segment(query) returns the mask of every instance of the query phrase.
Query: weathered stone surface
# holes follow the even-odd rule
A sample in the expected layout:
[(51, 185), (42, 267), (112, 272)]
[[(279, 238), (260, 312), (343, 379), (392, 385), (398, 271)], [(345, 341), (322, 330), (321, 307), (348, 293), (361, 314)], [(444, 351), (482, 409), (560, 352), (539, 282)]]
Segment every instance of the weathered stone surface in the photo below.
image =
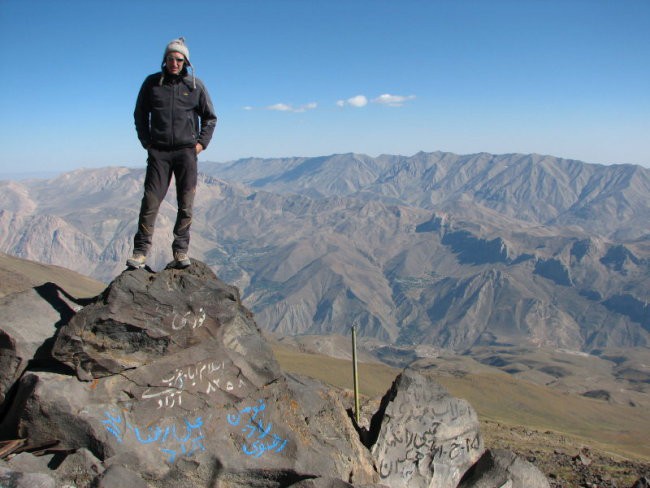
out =
[[(101, 475), (105, 470), (100, 460), (95, 457), (88, 449), (83, 448), (65, 457), (62, 463), (56, 468), (55, 475), (59, 481), (59, 486), (73, 486), (77, 488), (91, 488), (93, 483), (97, 476)], [(135, 488), (130, 486), (127, 488)]]
[(67, 322), (79, 307), (65, 292), (52, 283), (47, 283), (32, 289), (0, 298), (0, 411), (6, 395), (32, 360), (43, 362), (48, 360), (51, 339), (54, 335), (57, 327), (63, 322)]
[(49, 475), (38, 473), (26, 473), (0, 467), (0, 486), (3, 488), (56, 488), (56, 481)]
[(149, 488), (151, 486), (143, 480), (139, 475), (128, 469), (122, 466), (112, 466), (97, 478), (96, 488)]
[(484, 449), (477, 416), (472, 407), (464, 400), (452, 397), (443, 387), (430, 378), (407, 368), (395, 381), (389, 391), (384, 397), (379, 411), (372, 420), (371, 430), (377, 437), (375, 442), (371, 439), (372, 451), (382, 482), (394, 488), (404, 487), (409, 488), (455, 488), (465, 472), (479, 459)]
[(315, 478), (313, 479), (304, 480), (291, 485), (291, 488), (387, 488), (386, 485), (370, 484), (357, 485), (345, 482), (341, 480), (333, 478)]
[[(283, 376), (272, 353), (247, 310), (240, 303), (237, 290), (221, 283), (204, 264), (196, 262), (186, 270), (166, 270), (154, 275), (144, 270), (127, 271), (115, 280), (96, 302), (84, 308), (62, 327), (55, 346), (55, 356), (76, 370), (77, 376), (33, 370), (23, 374), (11, 412), (1, 425), (5, 436), (26, 438), (35, 443), (58, 439), (58, 448), (70, 450), (88, 449), (109, 469), (125, 468), (158, 488), (185, 486), (212, 486), (219, 481), (230, 487), (267, 486), (289, 486), (303, 480), (327, 477), (371, 485), (379, 480), (368, 451), (362, 446), (340, 401), (321, 384), (303, 378)], [(102, 480), (111, 480), (107, 471)]]
[[(194, 399), (175, 406), (158, 408), (157, 403), (133, 401), (139, 388), (122, 376), (105, 377), (93, 382), (82, 382), (70, 376), (42, 372), (25, 374), (18, 397), (24, 400), (19, 411), (17, 437), (26, 437), (36, 442), (58, 439), (62, 449), (89, 448), (108, 465), (124, 465), (145, 476), (163, 481), (162, 486), (173, 486), (173, 480), (190, 478), (198, 482), (196, 486), (206, 486), (209, 478), (215, 476), (231, 482), (233, 486), (246, 486), (257, 470), (265, 469), (265, 475), (281, 477), (308, 475), (313, 476), (336, 475), (343, 479), (366, 483), (378, 480), (369, 453), (361, 444), (343, 407), (335, 396), (324, 387), (294, 378), (281, 378), (237, 402), (211, 404)], [(202, 471), (219, 464), (220, 470), (211, 473)]]
[(287, 375), (287, 382), (293, 401), (297, 402), (306, 416), (305, 419), (311, 431), (318, 433), (319, 446), (314, 446), (314, 453), (316, 457), (311, 461), (315, 464), (324, 466), (320, 473), (346, 473), (342, 478), (353, 484), (364, 483), (378, 479), (370, 452), (361, 442), (359, 436), (346, 412), (345, 408), (336, 393), (316, 381), (309, 378), (295, 375)]
[(650, 476), (644, 476), (640, 478), (633, 484), (632, 488), (650, 488)]
[(292, 485), (292, 488), (354, 488), (354, 485), (343, 481), (339, 479), (325, 478), (317, 478), (313, 479), (305, 480), (299, 482)]
[(30, 453), (22, 452), (13, 456), (7, 463), (7, 467), (13, 470), (28, 473), (40, 473), (49, 474), (48, 464), (52, 461), (53, 455), (39, 456), (35, 456)]
[[(86, 449), (80, 449), (70, 455), (54, 454), (35, 456), (30, 453), (23, 452), (13, 456), (3, 464), (5, 468), (16, 473), (45, 475), (48, 477), (43, 479), (54, 478), (58, 487), (92, 488), (96, 479), (104, 470), (101, 461)], [(60, 460), (64, 455), (66, 459)]]
[(111, 284), (96, 302), (84, 308), (61, 330), (52, 352), (56, 358), (75, 369), (80, 379), (90, 380), (146, 365), (158, 359), (170, 357), (179, 352), (183, 353), (202, 345), (211, 345), (216, 340), (224, 345), (231, 361), (242, 353), (264, 355), (248, 365), (249, 373), (269, 379), (279, 375), (279, 370), (270, 350), (264, 343), (250, 313), (242, 306), (237, 289), (220, 281), (204, 263), (196, 262), (185, 270), (168, 269), (155, 274), (142, 269), (124, 272)]
[(542, 472), (532, 464), (513, 453), (506, 450), (497, 449), (493, 450), (487, 450), (479, 460), (466, 475), (458, 486), (459, 488), (549, 488), (550, 484)]

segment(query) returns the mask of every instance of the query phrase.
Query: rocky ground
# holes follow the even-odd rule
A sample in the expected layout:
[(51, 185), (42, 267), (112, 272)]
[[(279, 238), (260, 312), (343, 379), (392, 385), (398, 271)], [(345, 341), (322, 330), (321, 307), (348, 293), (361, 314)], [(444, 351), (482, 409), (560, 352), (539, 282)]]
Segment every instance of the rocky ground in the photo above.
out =
[[(650, 463), (647, 456), (635, 458), (633, 448), (629, 456), (623, 457), (609, 453), (600, 446), (556, 431), (511, 425), (501, 422), (485, 420), (493, 417), (488, 414), (481, 422), (480, 428), (485, 445), (491, 449), (508, 449), (537, 466), (548, 477), (551, 487), (624, 488), (641, 488), (650, 486)], [(373, 400), (366, 400), (362, 406), (362, 427), (370, 428), (369, 419), (379, 408), (379, 394), (385, 392), (387, 387), (384, 383), (394, 378), (395, 371), (386, 372), (373, 370), (375, 375), (366, 372), (364, 386), (368, 387), (374, 384), (372, 380), (377, 380), (377, 391), (373, 393)], [(46, 298), (57, 298), (59, 305), (70, 300), (68, 296), (59, 296), (57, 289), (52, 297), (47, 294), (49, 287), (38, 286), (28, 304), (21, 308), (34, 321), (33, 315), (38, 311), (36, 304)], [(293, 364), (293, 369), (307, 375), (320, 376), (310, 371), (308, 367), (315, 360), (297, 362), (296, 355), (285, 354), (290, 360), (280, 355), (281, 363)], [(332, 375), (340, 376), (333, 363), (326, 363), (321, 355), (316, 362), (321, 376), (326, 369), (329, 373), (322, 379), (331, 384)], [(333, 389), (328, 395), (340, 396), (339, 400), (350, 412), (354, 404), (350, 390)], [(334, 341), (314, 338), (315, 347), (320, 352), (349, 360), (349, 354), (339, 356), (329, 351), (320, 351), (323, 343), (331, 349)], [(15, 446), (0, 444), (0, 458), (7, 458)], [(478, 363), (470, 365), (468, 371), (459, 370), (458, 361), (454, 361), (451, 373), (469, 373)], [(35, 284), (25, 280), (28, 285), (15, 281), (20, 285), (29, 289)], [(309, 347), (299, 347), (300, 352), (313, 352)], [(499, 396), (504, 395), (503, 384), (498, 388)], [(628, 368), (624, 371), (638, 372), (639, 368)], [(510, 416), (505, 416), (508, 422), (518, 421)], [(445, 372), (440, 367), (436, 369), (438, 375)], [(186, 325), (185, 321), (177, 323), (172, 321), (172, 326), (181, 324)], [(643, 412), (645, 407), (639, 402), (639, 411)], [(344, 368), (346, 378), (349, 368), (347, 363)], [(638, 417), (636, 431), (643, 433), (643, 429), (638, 429)], [(601, 378), (594, 383), (602, 386)], [(643, 360), (641, 366), (646, 367), (647, 361)], [(62, 318), (57, 313), (53, 320)], [(566, 369), (568, 362), (562, 357)], [(318, 411), (312, 408), (307, 411)], [(382, 379), (383, 374), (388, 380)]]
[(552, 488), (584, 487), (589, 488), (630, 488), (642, 477), (650, 478), (650, 463), (630, 458), (626, 459), (583, 444), (578, 439), (549, 431), (539, 431), (525, 427), (507, 425), (490, 421), (481, 421), (481, 430), (486, 444), (494, 448), (503, 448), (513, 451), (534, 464), (547, 476)]

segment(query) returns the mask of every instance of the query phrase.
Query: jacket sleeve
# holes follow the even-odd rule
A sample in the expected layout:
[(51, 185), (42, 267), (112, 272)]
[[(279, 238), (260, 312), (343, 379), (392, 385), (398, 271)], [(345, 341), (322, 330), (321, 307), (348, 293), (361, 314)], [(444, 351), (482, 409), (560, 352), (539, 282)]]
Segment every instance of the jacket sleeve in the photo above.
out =
[(200, 87), (201, 91), (199, 99), (199, 105), (197, 109), (198, 114), (201, 120), (201, 130), (197, 141), (205, 150), (210, 142), (216, 126), (217, 118), (211, 99), (204, 85), (201, 82)]
[(138, 95), (134, 112), (134, 118), (135, 126), (138, 138), (145, 149), (149, 147), (151, 143), (150, 124), (150, 113), (151, 111), (148, 85), (149, 78), (146, 78), (141, 87)]

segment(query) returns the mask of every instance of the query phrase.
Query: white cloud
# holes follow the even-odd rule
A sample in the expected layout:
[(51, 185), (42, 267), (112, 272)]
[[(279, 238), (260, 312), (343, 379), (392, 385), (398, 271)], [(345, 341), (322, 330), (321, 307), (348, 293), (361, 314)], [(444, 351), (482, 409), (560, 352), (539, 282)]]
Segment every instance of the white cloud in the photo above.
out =
[(349, 99), (348, 98), (347, 103), (355, 107), (359, 108), (365, 106), (368, 102), (367, 98), (363, 95), (358, 95)]
[(312, 102), (307, 104), (306, 104), (296, 108), (292, 111), (297, 112), (304, 112), (308, 110), (312, 110), (317, 108), (317, 104), (316, 102)]
[(302, 112), (307, 112), (305, 111), (316, 109), (318, 105), (316, 102), (312, 102), (296, 107), (291, 106), (293, 105), (283, 103), (279, 103), (266, 107), (266, 110), (279, 111), (299, 113)]
[(406, 102), (415, 99), (416, 97), (415, 95), (403, 96), (399, 95), (383, 94), (378, 97), (372, 100), (372, 102), (394, 107), (400, 107)]
[(278, 111), (292, 111), (292, 107), (289, 105), (282, 103), (278, 103), (267, 107), (266, 106), (267, 110)]
[[(342, 108), (348, 106), (358, 108), (362, 108), (366, 106), (370, 103), (374, 103), (392, 107), (401, 107), (407, 102), (415, 99), (416, 95), (395, 95), (386, 93), (380, 95), (370, 101), (365, 95), (360, 94), (346, 99), (341, 99), (336, 102), (337, 106)], [(296, 113), (300, 113), (316, 109), (319, 103), (311, 102), (299, 106), (295, 106), (285, 103), (278, 103), (264, 107), (257, 107), (265, 110)], [(249, 111), (256, 110), (254, 106), (244, 106), (243, 110)]]
[(344, 100), (339, 100), (336, 102), (337, 106), (342, 107), (348, 105), (359, 108), (363, 107), (368, 104), (368, 99), (363, 95), (358, 95)]

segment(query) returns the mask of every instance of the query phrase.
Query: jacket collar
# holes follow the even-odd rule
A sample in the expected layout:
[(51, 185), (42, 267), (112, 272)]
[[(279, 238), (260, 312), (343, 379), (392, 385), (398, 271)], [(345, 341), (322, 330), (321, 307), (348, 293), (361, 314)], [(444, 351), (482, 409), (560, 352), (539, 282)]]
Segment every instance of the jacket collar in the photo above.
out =
[(193, 91), (195, 87), (193, 79), (188, 73), (182, 73), (178, 75), (172, 75), (168, 73), (163, 69), (160, 80), (159, 85), (168, 84), (174, 84), (182, 82), (189, 90)]

